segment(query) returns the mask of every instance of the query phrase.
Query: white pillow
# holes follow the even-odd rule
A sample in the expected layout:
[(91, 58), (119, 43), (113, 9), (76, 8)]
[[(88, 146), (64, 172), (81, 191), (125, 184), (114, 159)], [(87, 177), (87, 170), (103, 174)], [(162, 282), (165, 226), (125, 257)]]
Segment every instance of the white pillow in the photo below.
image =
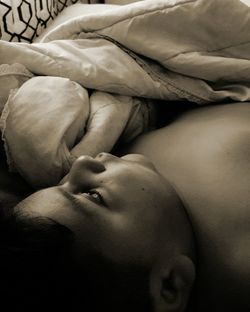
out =
[(27, 42), (31, 42), (52, 22), (59, 13), (63, 11), (66, 7), (76, 3), (80, 0), (76, 0), (16, 0), (0, 0), (0, 17), (1, 39), (8, 41)]

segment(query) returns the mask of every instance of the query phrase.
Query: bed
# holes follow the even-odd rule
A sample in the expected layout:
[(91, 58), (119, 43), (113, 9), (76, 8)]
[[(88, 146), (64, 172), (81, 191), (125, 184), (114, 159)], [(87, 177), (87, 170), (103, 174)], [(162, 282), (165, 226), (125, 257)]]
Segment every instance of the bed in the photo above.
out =
[[(27, 79), (37, 76), (55, 76), (68, 78), (91, 90), (97, 90), (132, 96), (162, 100), (165, 104), (185, 101), (201, 105), (225, 102), (244, 102), (250, 100), (250, 64), (249, 60), (250, 50), (249, 38), (250, 16), (249, 1), (228, 0), (179, 0), (175, 1), (148, 0), (126, 5), (121, 7), (110, 1), (105, 4), (95, 4), (95, 7), (78, 3), (66, 8), (39, 33), (35, 30), (35, 36), (21, 42), (0, 41), (0, 65), (6, 64), (13, 65), (20, 63), (27, 71)], [(9, 209), (33, 191), (18, 175), (9, 173), (4, 155), (2, 157), (0, 183), (0, 201), (2, 208)], [(33, 41), (32, 46), (28, 41)], [(2, 72), (0, 76), (7, 74)]]

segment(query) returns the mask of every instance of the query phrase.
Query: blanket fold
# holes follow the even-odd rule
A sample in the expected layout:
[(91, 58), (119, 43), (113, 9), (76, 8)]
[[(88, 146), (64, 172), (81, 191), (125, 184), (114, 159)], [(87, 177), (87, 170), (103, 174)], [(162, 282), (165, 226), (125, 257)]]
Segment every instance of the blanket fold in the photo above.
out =
[(0, 57), (1, 63), (21, 62), (34, 74), (67, 77), (79, 83), (88, 88), (128, 95), (171, 100), (181, 100), (185, 99), (201, 104), (217, 101), (246, 101), (250, 99), (249, 85), (250, 71), (250, 36), (248, 30), (250, 26), (250, 9), (246, 4), (238, 0), (167, 0), (148, 0), (128, 5), (116, 7), (106, 11), (73, 18), (57, 27), (46, 35), (41, 43), (31, 44), (0, 42)]

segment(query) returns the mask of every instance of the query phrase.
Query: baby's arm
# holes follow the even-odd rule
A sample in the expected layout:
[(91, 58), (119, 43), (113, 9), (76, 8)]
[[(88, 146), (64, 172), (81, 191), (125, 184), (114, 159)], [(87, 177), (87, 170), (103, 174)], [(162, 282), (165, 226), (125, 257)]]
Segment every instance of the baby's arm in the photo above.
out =
[(119, 139), (125, 142), (131, 141), (132, 139), (152, 126), (152, 115), (153, 107), (148, 100), (144, 100), (133, 97), (118, 95), (97, 91), (90, 96), (90, 113), (86, 128), (86, 132), (81, 141), (71, 150), (71, 154), (76, 158), (84, 154), (86, 155), (95, 156), (101, 152), (110, 152)]

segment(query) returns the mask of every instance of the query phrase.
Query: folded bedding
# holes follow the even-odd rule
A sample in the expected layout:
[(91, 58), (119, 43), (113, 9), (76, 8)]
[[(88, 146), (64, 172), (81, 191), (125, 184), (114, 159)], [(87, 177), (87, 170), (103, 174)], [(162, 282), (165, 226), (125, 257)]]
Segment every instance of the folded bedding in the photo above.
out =
[(67, 174), (72, 164), (70, 151), (72, 144), (80, 139), (84, 132), (84, 126), (89, 114), (89, 105), (88, 92), (78, 84), (66, 78), (52, 77), (43, 77), (35, 77), (26, 81), (21, 87), (12, 91), (2, 113), (0, 126), (2, 131), (4, 141), (6, 141), (6, 149), (7, 159), (10, 171), (18, 171), (25, 179), (31, 185), (36, 188), (57, 184), (65, 173)]
[(84, 15), (84, 16), (98, 12), (103, 12), (107, 10), (109, 10), (115, 7), (115, 5), (107, 4), (98, 4), (92, 5), (80, 3), (76, 3), (76, 4), (71, 5), (66, 8), (62, 11), (58, 15), (48, 26), (38, 37), (33, 40), (33, 42), (38, 42), (42, 41), (45, 36), (52, 30), (56, 27), (69, 20), (73, 18), (79, 17)]
[(112, 9), (73, 18), (58, 26), (46, 35), (41, 42), (32, 44), (1, 42), (0, 49), (0, 55), (1, 63), (22, 63), (28, 70), (37, 75), (49, 75), (69, 77), (85, 87), (110, 92), (170, 100), (177, 99), (187, 99), (201, 104), (224, 100), (245, 101), (249, 100), (249, 78), (250, 74), (249, 59), (249, 38), (250, 10), (246, 4), (238, 0), (175, 0), (146, 0), (122, 6), (116, 6)]
[[(245, 1), (233, 0), (146, 0), (127, 5), (110, 7), (110, 9), (74, 17), (56, 26), (46, 33), (39, 41), (32, 44), (0, 41), (0, 64), (9, 64), (20, 63), (34, 76), (50, 76), (67, 78), (87, 89), (95, 90), (129, 96), (174, 101), (186, 100), (200, 104), (228, 101), (250, 101), (250, 36), (248, 30), (250, 26), (250, 10)], [(5, 144), (11, 149), (9, 142)]]

